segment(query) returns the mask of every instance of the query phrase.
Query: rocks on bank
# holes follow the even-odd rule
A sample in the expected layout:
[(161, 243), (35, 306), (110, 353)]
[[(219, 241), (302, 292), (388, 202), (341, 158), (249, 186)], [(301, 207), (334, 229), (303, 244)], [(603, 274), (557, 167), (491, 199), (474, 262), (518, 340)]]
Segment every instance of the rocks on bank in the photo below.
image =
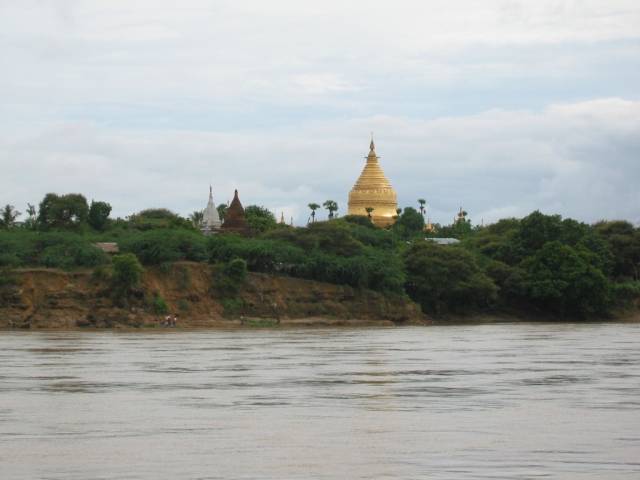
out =
[(109, 282), (90, 271), (69, 272), (50, 269), (22, 269), (14, 272), (14, 285), (4, 287), (0, 301), (0, 328), (51, 329), (95, 328), (161, 328), (166, 313), (178, 314), (178, 328), (262, 326), (391, 325), (429, 323), (418, 306), (406, 297), (283, 276), (250, 273), (241, 288), (232, 295), (220, 293), (211, 267), (205, 264), (186, 262), (178, 262), (173, 264), (145, 270), (141, 287), (135, 290), (127, 305), (116, 306), (110, 294)]

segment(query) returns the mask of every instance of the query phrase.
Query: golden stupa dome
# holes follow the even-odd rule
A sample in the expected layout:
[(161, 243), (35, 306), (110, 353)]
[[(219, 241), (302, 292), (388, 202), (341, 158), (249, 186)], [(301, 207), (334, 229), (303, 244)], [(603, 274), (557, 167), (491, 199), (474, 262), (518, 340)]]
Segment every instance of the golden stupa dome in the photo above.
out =
[(370, 145), (370, 151), (368, 155), (364, 169), (349, 194), (348, 211), (348, 215), (359, 215), (368, 216), (367, 208), (372, 208), (371, 216), (374, 223), (379, 226), (386, 226), (394, 223), (397, 215), (397, 198), (396, 193), (381, 168), (375, 150), (375, 146), (372, 138)]

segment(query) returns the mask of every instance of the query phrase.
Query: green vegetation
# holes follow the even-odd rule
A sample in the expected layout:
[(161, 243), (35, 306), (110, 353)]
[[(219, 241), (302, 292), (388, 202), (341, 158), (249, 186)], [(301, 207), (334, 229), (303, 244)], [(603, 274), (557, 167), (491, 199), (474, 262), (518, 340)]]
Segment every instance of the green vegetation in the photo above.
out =
[(52, 193), (47, 193), (39, 206), (38, 224), (40, 228), (44, 230), (53, 229), (77, 229), (86, 223), (89, 215), (89, 208), (86, 198), (80, 194), (71, 194), (59, 195)]
[[(419, 211), (411, 207), (399, 209), (396, 223), (388, 229), (377, 228), (367, 215), (336, 218), (337, 204), (330, 200), (323, 204), (332, 220), (314, 221), (320, 205), (310, 202), (311, 221), (304, 229), (279, 226), (272, 213), (262, 206), (248, 206), (245, 212), (253, 233), (249, 238), (224, 233), (205, 238), (195, 227), (199, 218), (186, 219), (166, 209), (146, 209), (125, 219), (109, 219), (111, 208), (107, 202), (92, 201), (90, 206), (81, 194), (58, 195), (50, 193), (40, 202), (38, 210), (29, 204), (25, 223), (17, 223), (19, 212), (9, 204), (3, 209), (0, 225), (0, 267), (6, 271), (19, 267), (92, 268), (95, 281), (110, 282), (115, 296), (127, 299), (139, 283), (143, 265), (159, 266), (162, 272), (176, 276), (183, 290), (190, 288), (189, 270), (173, 264), (177, 261), (207, 262), (213, 265), (215, 290), (228, 304), (225, 310), (231, 315), (241, 307), (237, 296), (245, 282), (247, 271), (290, 276), (409, 296), (420, 304), (425, 312), (440, 316), (488, 311), (524, 312), (542, 318), (585, 318), (606, 316), (621, 309), (638, 307), (640, 299), (640, 229), (625, 221), (600, 222), (594, 225), (535, 212), (522, 219), (504, 219), (492, 225), (475, 228), (463, 210), (450, 226), (435, 225), (435, 232), (424, 233), (425, 199), (418, 199)], [(98, 242), (118, 242), (121, 255), (110, 258), (94, 245)], [(460, 238), (461, 244), (441, 246), (424, 239), (431, 236)]]
[(314, 202), (308, 204), (308, 208), (311, 210), (310, 219), (310, 223), (314, 223), (315, 221), (316, 210), (318, 210), (321, 206), (318, 204)]
[(21, 214), (21, 212), (17, 211), (13, 205), (8, 204), (4, 206), (0, 214), (0, 229), (6, 229), (13, 228), (16, 224), (16, 220)]
[(184, 260), (200, 262), (208, 259), (206, 251), (206, 238), (198, 232), (190, 230), (180, 229), (159, 228), (142, 232), (129, 232), (120, 239), (119, 244), (121, 252), (133, 252), (144, 265), (159, 265), (163, 263)]
[(233, 299), (239, 292), (246, 280), (247, 274), (247, 265), (246, 261), (240, 258), (234, 258), (230, 261), (222, 264), (220, 268), (213, 269), (213, 282), (214, 290), (224, 299)]
[(111, 205), (105, 202), (96, 201), (92, 201), (89, 208), (88, 217), (88, 224), (94, 229), (99, 231), (103, 231), (107, 227), (110, 213), (112, 209)]
[(139, 286), (144, 270), (137, 257), (129, 252), (124, 254), (113, 257), (113, 273), (111, 279), (114, 299), (121, 301), (126, 301), (133, 289)]
[(325, 200), (327, 201), (323, 202), (323, 206), (329, 213), (328, 212), (328, 217), (329, 219), (333, 219), (338, 209), (338, 203), (333, 200)]
[(410, 296), (420, 303), (424, 311), (436, 314), (448, 312), (464, 313), (480, 309), (486, 309), (496, 300), (498, 288), (489, 276), (482, 271), (473, 255), (464, 249), (437, 245), (432, 243), (422, 242), (413, 245), (405, 254), (405, 262), (407, 270), (407, 290)]
[(255, 205), (250, 205), (245, 208), (245, 214), (247, 222), (253, 232), (259, 234), (276, 228), (277, 224), (275, 217), (267, 208)]
[(147, 300), (148, 307), (153, 313), (158, 314), (166, 314), (169, 310), (165, 300), (158, 292), (154, 292), (150, 299)]
[(16, 278), (9, 269), (4, 268), (0, 268), (0, 306), (6, 306), (11, 300), (15, 292), (18, 282)]

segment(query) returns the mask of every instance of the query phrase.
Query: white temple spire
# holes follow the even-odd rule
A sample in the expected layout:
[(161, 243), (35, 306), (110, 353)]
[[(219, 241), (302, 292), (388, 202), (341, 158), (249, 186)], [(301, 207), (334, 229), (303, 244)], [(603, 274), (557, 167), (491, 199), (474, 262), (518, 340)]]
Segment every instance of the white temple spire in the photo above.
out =
[(203, 213), (203, 217), (201, 231), (206, 235), (210, 235), (216, 233), (220, 228), (222, 223), (220, 219), (219, 214), (215, 205), (213, 198), (212, 190), (212, 186), (210, 184), (210, 189), (208, 202), (206, 207)]

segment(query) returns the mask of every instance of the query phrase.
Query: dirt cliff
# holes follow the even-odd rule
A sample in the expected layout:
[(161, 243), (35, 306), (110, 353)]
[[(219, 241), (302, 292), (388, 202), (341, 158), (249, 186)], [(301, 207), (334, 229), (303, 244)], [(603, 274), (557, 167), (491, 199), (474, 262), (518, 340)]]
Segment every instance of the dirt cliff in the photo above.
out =
[(250, 273), (237, 293), (221, 295), (217, 289), (211, 267), (205, 264), (179, 262), (163, 268), (150, 268), (145, 271), (141, 287), (135, 291), (127, 305), (116, 306), (111, 298), (108, 280), (99, 278), (90, 271), (69, 272), (50, 269), (24, 269), (11, 273), (15, 284), (4, 287), (0, 302), (0, 328), (113, 328), (160, 327), (164, 316), (164, 304), (169, 312), (178, 314), (178, 327), (215, 327), (293, 325), (345, 325), (423, 323), (428, 321), (417, 305), (405, 297), (287, 277)]

